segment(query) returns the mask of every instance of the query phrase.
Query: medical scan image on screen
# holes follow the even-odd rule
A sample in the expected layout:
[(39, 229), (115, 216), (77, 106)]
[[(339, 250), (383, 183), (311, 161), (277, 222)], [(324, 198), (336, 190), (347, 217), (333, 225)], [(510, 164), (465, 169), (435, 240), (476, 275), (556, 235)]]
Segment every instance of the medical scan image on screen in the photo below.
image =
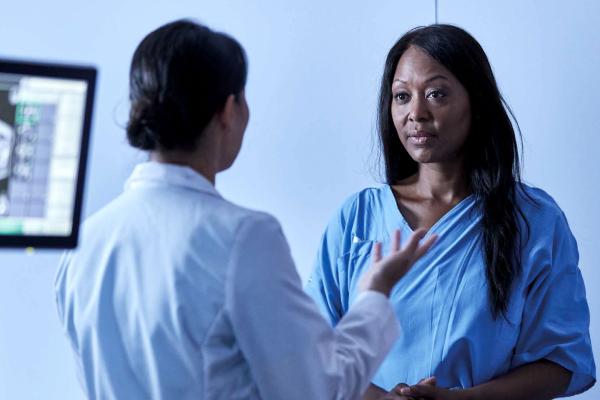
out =
[(87, 85), (85, 81), (14, 75), (0, 73), (0, 235), (30, 235), (63, 236), (71, 233), (80, 152), (81, 136), (85, 107)]

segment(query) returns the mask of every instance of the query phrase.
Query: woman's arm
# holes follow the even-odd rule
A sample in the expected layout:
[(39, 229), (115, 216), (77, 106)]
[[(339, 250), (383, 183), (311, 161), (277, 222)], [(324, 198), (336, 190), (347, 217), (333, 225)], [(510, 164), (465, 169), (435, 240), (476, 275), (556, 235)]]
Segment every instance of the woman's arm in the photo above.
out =
[(533, 400), (552, 399), (563, 394), (567, 390), (571, 377), (571, 372), (556, 363), (546, 360), (542, 360), (529, 364), (517, 368), (503, 376), (486, 383), (476, 386), (465, 391), (470, 393), (473, 400), (481, 399), (496, 400), (494, 399)]
[(399, 390), (398, 395), (417, 397), (423, 397), (434, 400), (502, 400), (506, 399), (517, 400), (548, 400), (564, 394), (568, 387), (571, 377), (571, 372), (556, 363), (546, 360), (540, 360), (517, 368), (498, 378), (471, 388), (460, 390), (450, 390), (424, 385), (417, 385)]

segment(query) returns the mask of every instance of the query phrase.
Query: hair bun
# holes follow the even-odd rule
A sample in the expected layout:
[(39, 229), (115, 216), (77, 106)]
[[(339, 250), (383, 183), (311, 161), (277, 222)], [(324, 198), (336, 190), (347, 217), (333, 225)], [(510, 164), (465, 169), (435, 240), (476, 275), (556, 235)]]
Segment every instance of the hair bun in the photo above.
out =
[(126, 128), (128, 141), (134, 147), (144, 150), (152, 150), (156, 148), (156, 140), (155, 129), (152, 116), (152, 107), (146, 102), (140, 101), (131, 105), (131, 107), (129, 120)]

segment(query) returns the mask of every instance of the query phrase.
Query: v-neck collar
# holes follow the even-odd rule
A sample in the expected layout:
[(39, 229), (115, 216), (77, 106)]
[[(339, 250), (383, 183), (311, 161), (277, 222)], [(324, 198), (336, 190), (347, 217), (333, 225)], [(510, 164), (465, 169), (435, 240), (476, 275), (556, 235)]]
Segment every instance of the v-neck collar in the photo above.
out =
[[(391, 186), (386, 184), (385, 194), (386, 192), (386, 198), (385, 205), (387, 215), (392, 221), (396, 221), (396, 226), (403, 226), (408, 232), (413, 233), (414, 231), (410, 226), (399, 208)], [(475, 197), (472, 193), (455, 205), (437, 220), (428, 231), (427, 235), (435, 232), (438, 227), (459, 213), (474, 202)]]

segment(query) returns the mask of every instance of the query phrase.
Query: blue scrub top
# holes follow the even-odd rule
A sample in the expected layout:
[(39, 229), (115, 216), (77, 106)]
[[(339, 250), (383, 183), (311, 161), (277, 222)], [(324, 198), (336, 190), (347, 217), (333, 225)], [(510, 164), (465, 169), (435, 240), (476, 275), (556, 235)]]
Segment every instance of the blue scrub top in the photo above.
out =
[[(566, 395), (572, 395), (586, 390), (595, 383), (595, 369), (589, 333), (589, 312), (583, 280), (578, 265), (577, 245), (563, 213), (551, 197), (542, 190), (525, 186), (524, 189), (532, 200), (519, 191), (517, 199), (529, 222), (529, 239), (526, 234), (527, 228), (521, 223), (522, 239), (525, 243), (521, 255), (522, 273), (514, 280), (506, 318), (492, 318), (485, 269), (481, 224), (481, 211), (474, 196), (467, 197), (442, 217), (427, 233), (440, 235), (438, 241), (423, 258), (418, 261), (394, 289), (391, 299), (403, 331), (372, 382), (388, 391), (400, 382), (413, 384), (426, 377), (436, 376), (441, 387), (470, 387), (486, 382), (519, 366), (544, 358), (559, 364), (573, 373)], [(399, 228), (404, 242), (413, 232), (399, 211), (390, 186), (366, 189), (350, 197), (331, 221), (324, 233), (313, 273), (306, 288), (334, 326), (345, 313), (355, 298), (360, 275), (371, 265), (371, 249), (374, 241), (383, 242), (384, 252), (389, 248), (390, 233)]]

